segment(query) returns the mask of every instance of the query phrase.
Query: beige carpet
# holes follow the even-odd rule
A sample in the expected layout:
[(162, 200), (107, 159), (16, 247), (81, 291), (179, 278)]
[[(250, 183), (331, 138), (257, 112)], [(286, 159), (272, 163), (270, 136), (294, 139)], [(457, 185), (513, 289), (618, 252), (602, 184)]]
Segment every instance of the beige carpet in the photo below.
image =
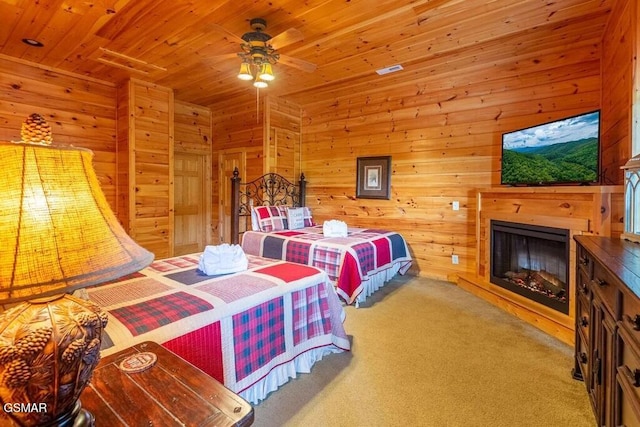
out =
[(401, 277), (390, 282), (359, 308), (346, 307), (345, 329), (352, 339), (352, 352), (327, 356), (316, 364), (310, 374), (303, 374), (284, 385), (255, 407), (255, 427), (286, 426), (542, 426), (595, 426), (595, 421), (584, 383), (572, 379), (572, 348), (450, 283), (417, 278)]

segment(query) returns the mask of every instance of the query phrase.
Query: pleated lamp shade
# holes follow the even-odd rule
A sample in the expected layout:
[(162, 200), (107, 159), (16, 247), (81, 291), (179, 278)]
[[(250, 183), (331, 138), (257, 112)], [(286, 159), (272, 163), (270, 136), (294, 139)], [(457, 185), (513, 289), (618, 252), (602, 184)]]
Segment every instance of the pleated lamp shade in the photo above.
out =
[(80, 148), (42, 145), (24, 143), (0, 142), (0, 304), (62, 293), (104, 282), (138, 271), (151, 263), (154, 255), (136, 244), (126, 233), (114, 215), (103, 193), (92, 165), (92, 151)]

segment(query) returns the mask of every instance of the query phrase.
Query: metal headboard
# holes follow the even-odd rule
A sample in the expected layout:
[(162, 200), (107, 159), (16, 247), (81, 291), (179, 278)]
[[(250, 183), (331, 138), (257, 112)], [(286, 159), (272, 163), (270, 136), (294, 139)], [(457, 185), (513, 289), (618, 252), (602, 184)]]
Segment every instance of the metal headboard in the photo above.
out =
[[(232, 190), (231, 195), (231, 211), (232, 215), (231, 228), (231, 242), (238, 245), (240, 234), (246, 230), (246, 219), (250, 218), (252, 206), (261, 206), (265, 205), (272, 206), (281, 205), (298, 206), (305, 206), (306, 184), (304, 174), (301, 174), (300, 179), (297, 185), (292, 183), (281, 175), (274, 173), (268, 173), (252, 181), (242, 184), (238, 169), (235, 167), (231, 181)], [(245, 216), (245, 225), (244, 230), (240, 231), (240, 218)]]

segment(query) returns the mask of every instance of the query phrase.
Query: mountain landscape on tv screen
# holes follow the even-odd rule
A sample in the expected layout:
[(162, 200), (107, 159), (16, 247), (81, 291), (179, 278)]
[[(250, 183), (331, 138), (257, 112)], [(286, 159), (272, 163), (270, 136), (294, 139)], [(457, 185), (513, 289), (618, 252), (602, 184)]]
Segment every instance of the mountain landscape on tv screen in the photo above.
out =
[(587, 183), (597, 181), (598, 159), (598, 138), (589, 138), (576, 141), (566, 142), (539, 147), (525, 147), (503, 150), (502, 169), (502, 184), (521, 184), (568, 183)]

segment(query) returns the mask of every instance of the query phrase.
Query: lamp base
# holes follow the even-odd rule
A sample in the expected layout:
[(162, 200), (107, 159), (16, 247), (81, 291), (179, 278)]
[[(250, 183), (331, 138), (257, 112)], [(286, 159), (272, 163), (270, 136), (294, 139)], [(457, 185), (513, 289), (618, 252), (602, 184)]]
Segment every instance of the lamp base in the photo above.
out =
[[(107, 325), (107, 316), (93, 303), (65, 294), (57, 298), (26, 302), (11, 308), (0, 315), (0, 404), (26, 404), (26, 410), (0, 414), (0, 425), (4, 418), (10, 417), (17, 425), (25, 427), (88, 427), (94, 425), (94, 416), (82, 409), (79, 399), (100, 359), (100, 340), (103, 328)], [(45, 408), (45, 410), (29, 410), (35, 405), (36, 409)]]
[(95, 423), (95, 418), (92, 413), (85, 409), (81, 408), (73, 423), (73, 427), (94, 427)]
[(95, 418), (91, 412), (81, 407), (81, 403), (78, 398), (72, 410), (67, 413), (63, 414), (56, 419), (45, 425), (45, 427), (94, 427), (95, 423)]

